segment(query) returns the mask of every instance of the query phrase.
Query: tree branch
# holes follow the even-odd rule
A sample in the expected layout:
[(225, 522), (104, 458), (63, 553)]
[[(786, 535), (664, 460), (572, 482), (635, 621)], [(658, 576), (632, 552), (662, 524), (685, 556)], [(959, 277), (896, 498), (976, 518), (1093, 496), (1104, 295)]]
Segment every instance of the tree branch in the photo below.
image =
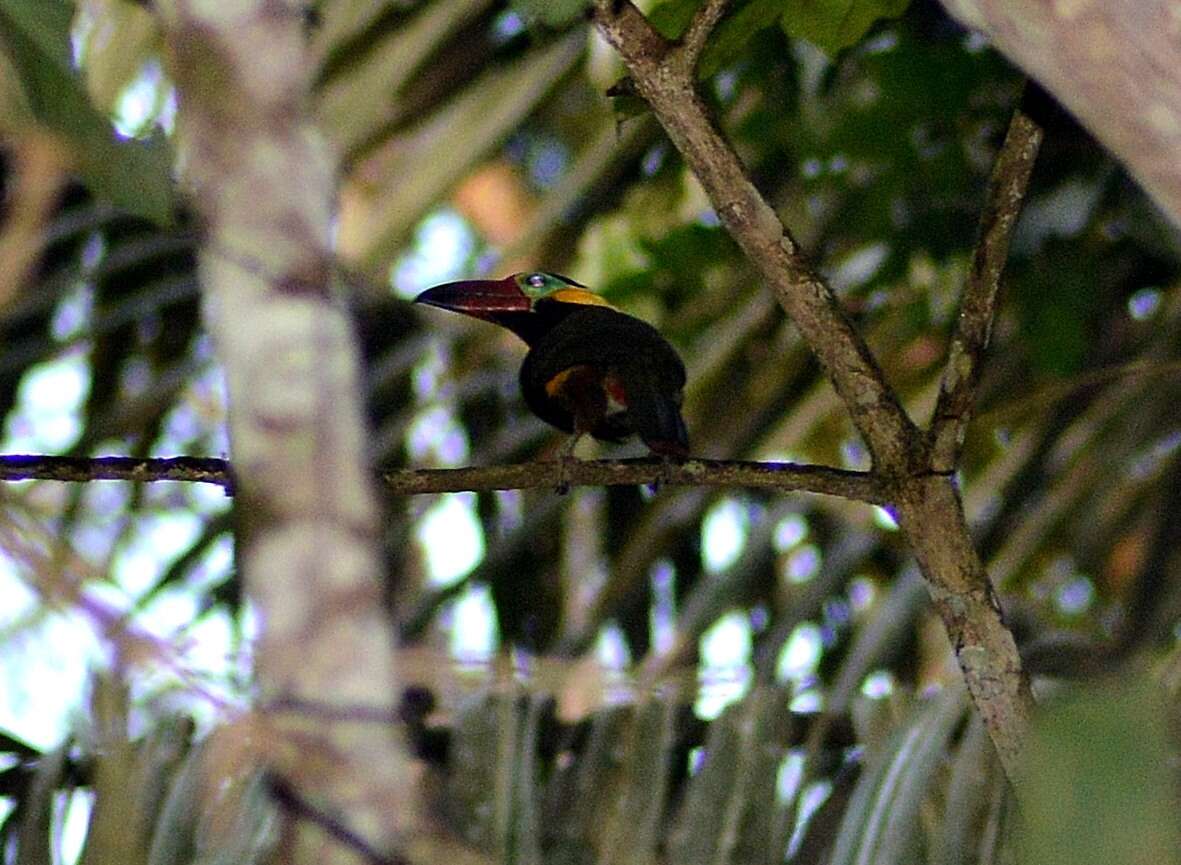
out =
[(425, 470), (402, 470), (383, 474), (386, 486), (398, 493), (409, 494), (507, 489), (555, 488), (564, 483), (574, 486), (611, 486), (651, 484), (677, 486), (710, 486), (772, 489), (782, 492), (809, 492), (880, 505), (886, 505), (882, 484), (870, 474), (814, 465), (692, 459), (678, 465), (651, 458), (617, 460), (577, 460), (562, 464), (556, 461), (540, 461), (515, 465)]
[(828, 286), (813, 269), (793, 237), (747, 176), (744, 167), (713, 123), (695, 88), (692, 71), (679, 64), (665, 64), (667, 44), (630, 0), (595, 0), (596, 25), (626, 63), (640, 95), (647, 101), (681, 155), (702, 184), (720, 220), (758, 270), (822, 364), (874, 458), (876, 469), (892, 477), (925, 470), (924, 441), (887, 384), (881, 369)]
[(1014, 112), (1008, 131), (993, 168), (986, 202), (981, 217), (979, 235), (963, 296), (955, 334), (953, 338), (928, 436), (932, 470), (942, 472), (952, 472), (958, 463), (973, 405), (983, 359), (988, 346), (995, 315), (1002, 273), (1007, 259), (1010, 241), (1023, 204), (1028, 184), (1043, 136), (1040, 127), (1020, 110)]
[(668, 46), (630, 0), (595, 0), (595, 24), (626, 63), (638, 93), (646, 100), (673, 143), (704, 188), (720, 220), (767, 283), (824, 368), (873, 456), (875, 473), (884, 484), (945, 625), (962, 674), (1010, 779), (1016, 777), (1033, 702), (1012, 635), (1005, 627), (988, 576), (971, 542), (958, 493), (950, 476), (930, 473), (926, 438), (906, 414), (868, 348), (826, 284), (812, 268), (774, 210), (754, 186), (741, 163), (712, 120), (695, 89), (694, 76), (680, 63), (668, 63)]
[(116, 480), (140, 482), (176, 481), (214, 484), (225, 488), (229, 495), (232, 491), (232, 478), (228, 461), (222, 459), (184, 456), (161, 458), (136, 458), (116, 456), (92, 457), (79, 457), (13, 454), (0, 456), (0, 481), (45, 480), (72, 482), (86, 482), (102, 480)]
[[(572, 461), (564, 465), (552, 460), (509, 465), (447, 469), (406, 469), (384, 472), (381, 481), (395, 494), (411, 495), (468, 491), (555, 488), (564, 483), (574, 486), (658, 485), (740, 487), (829, 495), (882, 506), (888, 504), (882, 484), (871, 474), (816, 465), (745, 461), (691, 460), (677, 464), (651, 458)], [(74, 482), (117, 480), (140, 482), (172, 481), (216, 484), (233, 494), (233, 471), (227, 460), (200, 457), (138, 458), (112, 456), (90, 458), (37, 455), (0, 455), (0, 482), (35, 479)]]

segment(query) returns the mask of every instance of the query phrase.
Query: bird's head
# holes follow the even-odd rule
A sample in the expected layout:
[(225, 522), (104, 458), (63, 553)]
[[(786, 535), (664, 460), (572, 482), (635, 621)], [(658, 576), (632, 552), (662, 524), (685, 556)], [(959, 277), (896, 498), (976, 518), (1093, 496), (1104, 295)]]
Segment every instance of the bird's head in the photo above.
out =
[(609, 306), (608, 302), (579, 283), (560, 275), (539, 271), (518, 273), (499, 280), (468, 280), (448, 283), (430, 288), (417, 296), (414, 301), (502, 324), (506, 323), (506, 316), (536, 311), (539, 302)]

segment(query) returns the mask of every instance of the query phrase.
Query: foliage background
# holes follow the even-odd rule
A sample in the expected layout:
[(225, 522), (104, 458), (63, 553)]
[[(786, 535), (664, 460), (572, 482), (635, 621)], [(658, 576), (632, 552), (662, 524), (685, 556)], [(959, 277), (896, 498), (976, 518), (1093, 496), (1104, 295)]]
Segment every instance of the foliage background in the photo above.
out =
[[(448, 824), (474, 848), (505, 858), (627, 858), (657, 841), (670, 857), (751, 859), (790, 849), (795, 861), (1009, 861), (1011, 809), (986, 739), (966, 716), (939, 622), (887, 517), (862, 504), (736, 491), (617, 488), (468, 494), (445, 500), (388, 498), (385, 528), (390, 601), (418, 690), (406, 701), (415, 745), (441, 776)], [(865, 451), (816, 364), (713, 216), (701, 192), (642, 105), (603, 95), (623, 74), (618, 62), (561, 3), (546, 23), (492, 0), (368, 3), (333, 0), (308, 8), (307, 31), (317, 72), (314, 111), (342, 158), (338, 274), (366, 357), (373, 456), (382, 467), (500, 463), (555, 455), (561, 441), (524, 411), (514, 383), (521, 347), (486, 326), (418, 312), (404, 301), (433, 280), (538, 267), (567, 273), (663, 330), (690, 367), (686, 411), (695, 454), (868, 467)], [(1074, 861), (1071, 851), (1175, 850), (1169, 726), (1177, 720), (1177, 646), (1178, 336), (1178, 237), (1126, 175), (1050, 98), (1029, 90), (1024, 104), (1047, 133), (1007, 272), (1006, 292), (961, 478), (979, 547), (1049, 706), (1030, 800), (1056, 806), (1030, 815), (1030, 861)], [(220, 377), (201, 325), (194, 256), (200, 228), (172, 187), (167, 136), (176, 114), (151, 13), (124, 0), (40, 3), (0, 2), (4, 208), (0, 218), (0, 402), (8, 452), (225, 455)], [(915, 418), (931, 412), (993, 153), (1024, 88), (1020, 74), (931, 2), (861, 4), (835, 30), (824, 3), (748, 0), (724, 21), (703, 58), (701, 87), (758, 185), (840, 293)], [(8, 486), (0, 532), (10, 584), (25, 587), (0, 631), (8, 666), (11, 723), (37, 703), (37, 674), (59, 645), (92, 659), (99, 673), (51, 696), (53, 736), (4, 735), (5, 856), (59, 839), (67, 801), (87, 814), (93, 791), (143, 789), (137, 771), (182, 794), (193, 717), (203, 733), (227, 723), (246, 699), (251, 622), (231, 565), (227, 501), (199, 487), (98, 484)], [(174, 818), (135, 804), (144, 857)], [(696, 4), (674, 0), (649, 10), (666, 36), (677, 33)], [(652, 704), (635, 677), (659, 668), (681, 683)], [(573, 784), (617, 792), (563, 811), (559, 794)], [(1048, 675), (1119, 672), (1086, 689)], [(627, 809), (648, 836), (627, 838), (611, 808)], [(1094, 665), (1094, 645), (1129, 650)], [(69, 745), (51, 750), (69, 712)]]

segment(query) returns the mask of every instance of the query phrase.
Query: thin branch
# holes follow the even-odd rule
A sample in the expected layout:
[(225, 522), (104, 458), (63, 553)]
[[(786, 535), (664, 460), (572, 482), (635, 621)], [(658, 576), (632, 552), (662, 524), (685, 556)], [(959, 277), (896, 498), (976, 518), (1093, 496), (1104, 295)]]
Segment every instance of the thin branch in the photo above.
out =
[(682, 62), (692, 74), (709, 37), (729, 5), (729, 0), (705, 0), (695, 13), (690, 23), (681, 38), (680, 54)]
[(328, 814), (305, 800), (294, 784), (276, 775), (270, 775), (267, 780), (270, 793), (275, 802), (293, 817), (307, 821), (317, 826), (328, 835), (352, 850), (364, 861), (376, 865), (409, 865), (409, 860), (399, 855), (385, 853), (377, 849), (360, 833), (346, 824), (340, 816)]
[(1012, 235), (1022, 208), (1033, 167), (1043, 136), (1041, 127), (1018, 109), (1014, 114), (991, 175), (987, 200), (981, 216), (979, 235), (963, 296), (959, 316), (928, 437), (932, 469), (951, 472), (957, 465), (973, 407), (983, 359), (988, 346), (995, 315), (1001, 280)]
[(118, 480), (140, 482), (175, 481), (215, 484), (226, 489), (228, 494), (233, 488), (229, 463), (225, 459), (182, 456), (163, 458), (135, 458), (115, 456), (93, 457), (79, 457), (36, 455), (0, 455), (0, 481), (17, 481), (34, 479), (74, 482), (85, 482), (101, 480)]
[(650, 484), (676, 486), (717, 486), (773, 489), (783, 492), (810, 492), (880, 505), (887, 503), (881, 483), (869, 473), (803, 464), (692, 459), (678, 464), (651, 458), (618, 460), (539, 461), (514, 465), (424, 470), (400, 470), (382, 475), (387, 487), (402, 494), (510, 489), (555, 488), (567, 484), (574, 486), (613, 486)]
[[(411, 495), (434, 493), (585, 486), (658, 485), (743, 487), (823, 494), (879, 505), (888, 504), (882, 483), (869, 473), (805, 464), (743, 461), (691, 460), (677, 464), (651, 458), (559, 462), (541, 461), (511, 465), (446, 469), (405, 469), (386, 472), (381, 476), (386, 487), (396, 494)], [(0, 455), (0, 482), (35, 479), (77, 482), (100, 480), (122, 480), (140, 482), (174, 481), (217, 484), (233, 494), (232, 468), (225, 459), (192, 457), (149, 458), (109, 457), (86, 458), (40, 455)]]

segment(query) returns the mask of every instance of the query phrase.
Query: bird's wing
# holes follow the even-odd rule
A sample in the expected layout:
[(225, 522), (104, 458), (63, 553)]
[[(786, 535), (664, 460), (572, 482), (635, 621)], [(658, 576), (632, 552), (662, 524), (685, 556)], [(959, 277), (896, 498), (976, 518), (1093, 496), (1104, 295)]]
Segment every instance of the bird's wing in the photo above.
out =
[[(527, 405), (542, 419), (562, 429), (572, 430), (574, 420), (546, 391), (545, 385), (574, 366), (590, 366), (616, 379), (623, 387), (629, 424), (654, 451), (680, 456), (687, 448), (687, 434), (679, 412), (680, 396), (685, 380), (684, 367), (675, 351), (652, 326), (641, 320), (608, 308), (588, 306), (569, 315), (535, 343), (521, 368), (521, 386)], [(614, 438), (632, 431), (616, 423), (596, 433), (597, 437)]]

